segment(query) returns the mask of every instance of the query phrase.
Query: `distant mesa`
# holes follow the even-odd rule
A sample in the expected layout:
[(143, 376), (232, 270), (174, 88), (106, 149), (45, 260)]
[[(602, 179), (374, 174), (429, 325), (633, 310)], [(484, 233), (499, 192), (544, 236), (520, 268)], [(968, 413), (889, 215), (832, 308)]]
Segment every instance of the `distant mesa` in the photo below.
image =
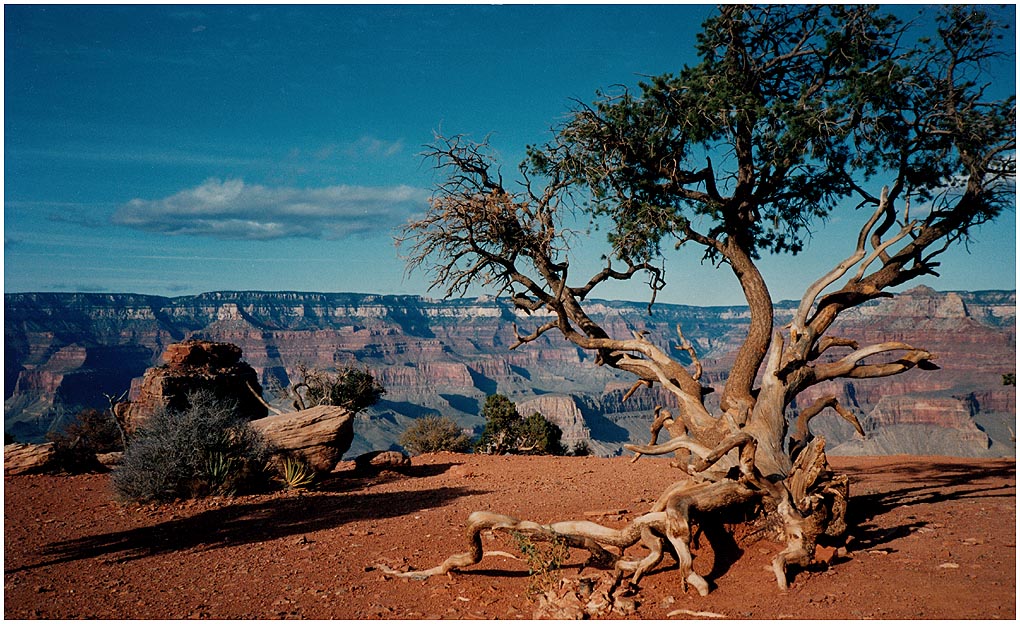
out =
[[(620, 454), (623, 442), (647, 442), (650, 412), (656, 405), (673, 406), (673, 397), (657, 388), (639, 390), (624, 403), (621, 399), (633, 380), (622, 373), (595, 366), (591, 355), (552, 335), (510, 352), (515, 321), (523, 330), (540, 321), (517, 313), (507, 300), (488, 297), (439, 301), (416, 296), (339, 293), (251, 292), (241, 291), (169, 298), (142, 295), (31, 293), (5, 295), (5, 429), (21, 442), (41, 441), (62, 413), (84, 406), (106, 407), (105, 394), (118, 395), (130, 387), (133, 403), (156, 405), (180, 382), (179, 371), (217, 371), (259, 388), (289, 383), (300, 365), (323, 369), (353, 363), (370, 368), (387, 389), (386, 399), (354, 420), (350, 457), (381, 449), (398, 450), (397, 439), (412, 420), (428, 413), (449, 416), (465, 429), (480, 432), (483, 422), (478, 412), (487, 395), (498, 392), (560, 424), (566, 441), (585, 441), (597, 455)], [(812, 430), (827, 437), (832, 453), (924, 453), (975, 456), (1014, 456), (1015, 386), (1002, 385), (1002, 374), (1016, 371), (1015, 291), (941, 292), (918, 286), (891, 299), (872, 302), (849, 311), (834, 329), (839, 335), (867, 342), (902, 340), (936, 352), (941, 370), (909, 372), (894, 378), (844, 381), (816, 387), (801, 398), (800, 406), (809, 404), (815, 394), (834, 394), (859, 417), (869, 436), (862, 441), (840, 417), (823, 415), (812, 421)], [(704, 307), (657, 304), (649, 316), (644, 302), (590, 301), (591, 314), (609, 332), (628, 336), (632, 330), (647, 330), (653, 339), (671, 341), (678, 322), (696, 346), (709, 383), (720, 388), (748, 322), (746, 306)], [(787, 323), (797, 303), (781, 302), (776, 305), (776, 324)], [(252, 418), (265, 417), (265, 407), (251, 403)], [(194, 340), (237, 347), (197, 347)]]

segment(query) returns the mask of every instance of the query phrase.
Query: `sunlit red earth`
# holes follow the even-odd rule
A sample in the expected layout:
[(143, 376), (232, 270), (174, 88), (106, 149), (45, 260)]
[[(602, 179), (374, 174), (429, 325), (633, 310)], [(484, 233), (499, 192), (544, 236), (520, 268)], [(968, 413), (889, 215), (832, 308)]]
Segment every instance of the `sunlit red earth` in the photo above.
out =
[[(618, 458), (497, 457), (440, 453), (418, 457), (405, 473), (358, 474), (346, 463), (315, 491), (212, 499), (157, 506), (141, 506), (114, 502), (109, 475), (4, 477), (4, 618), (149, 618), (462, 619), (531, 618), (536, 606), (524, 561), (489, 556), (469, 571), (418, 581), (386, 578), (374, 565), (429, 567), (464, 549), (463, 522), (472, 510), (489, 510), (546, 522), (580, 517), (618, 526), (642, 512), (677, 475), (663, 460)], [(714, 590), (706, 597), (682, 590), (675, 563), (667, 556), (660, 568), (641, 580), (637, 611), (627, 617), (646, 619), (691, 619), (683, 610), (732, 619), (960, 619), (1014, 619), (1016, 615), (1016, 508), (1015, 461), (898, 457), (829, 459), (853, 478), (852, 528), (848, 557), (797, 574), (785, 594), (777, 586), (767, 565), (782, 546), (767, 540), (745, 546), (739, 558), (715, 556), (705, 543), (695, 554), (695, 569), (709, 578)], [(487, 543), (500, 550), (515, 551), (512, 541), (494, 536)], [(576, 576), (583, 555), (572, 557), (563, 574)]]

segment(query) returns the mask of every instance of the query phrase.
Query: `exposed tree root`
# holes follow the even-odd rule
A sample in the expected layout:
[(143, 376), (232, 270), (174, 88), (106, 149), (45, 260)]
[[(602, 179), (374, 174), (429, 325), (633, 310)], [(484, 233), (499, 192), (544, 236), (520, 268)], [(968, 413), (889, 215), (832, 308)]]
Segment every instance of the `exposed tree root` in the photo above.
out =
[[(376, 566), (388, 575), (421, 580), (478, 564), (485, 554), (481, 536), (486, 530), (523, 534), (536, 541), (559, 541), (569, 547), (586, 551), (590, 554), (584, 566), (631, 575), (631, 583), (636, 585), (644, 575), (662, 561), (666, 542), (670, 544), (678, 562), (683, 587), (692, 586), (703, 596), (710, 592), (709, 582), (694, 571), (691, 549), (692, 523), (697, 514), (721, 510), (759, 499), (768, 499), (765, 508), (773, 511), (787, 547), (775, 557), (772, 568), (779, 588), (786, 589), (790, 565), (806, 566), (812, 561), (817, 538), (828, 530), (844, 531), (848, 482), (845, 476), (832, 476), (825, 459), (823, 438), (815, 438), (799, 455), (790, 478), (774, 483), (759, 475), (753, 463), (756, 440), (745, 432), (728, 437), (714, 450), (692, 449), (701, 456), (688, 467), (695, 476), (675, 483), (666, 489), (648, 511), (621, 528), (612, 528), (586, 520), (572, 520), (543, 524), (485, 511), (472, 512), (467, 519), (468, 550), (451, 556), (433, 568), (400, 572), (382, 565)], [(705, 471), (727, 456), (739, 470), (737, 474), (715, 480), (705, 475)], [(626, 557), (625, 550), (640, 543), (647, 553), (640, 557)], [(620, 554), (610, 551), (610, 547), (619, 549)]]

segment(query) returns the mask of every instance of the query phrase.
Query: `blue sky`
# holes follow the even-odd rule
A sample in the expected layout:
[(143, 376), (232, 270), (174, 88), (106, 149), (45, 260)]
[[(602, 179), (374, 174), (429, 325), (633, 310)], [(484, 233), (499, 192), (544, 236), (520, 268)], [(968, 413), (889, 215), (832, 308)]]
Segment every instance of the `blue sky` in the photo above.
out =
[[(436, 176), (419, 155), (436, 131), (490, 138), (510, 176), (528, 144), (542, 142), (576, 99), (590, 102), (596, 89), (627, 84), (692, 63), (694, 35), (711, 8), (700, 6), (217, 6), (4, 6), (4, 292), (43, 291), (131, 292), (174, 296), (216, 290), (286, 290), (425, 294), (426, 280), (419, 272), (407, 277), (393, 240), (394, 229), (421, 210)], [(925, 282), (938, 289), (1015, 289), (1016, 211), (977, 231), (970, 255), (959, 249), (943, 262), (943, 279)], [(775, 299), (799, 298), (806, 285), (845, 256), (858, 227), (853, 214), (833, 219), (801, 256), (769, 258), (763, 266)], [(670, 256), (664, 302), (706, 305), (743, 303), (729, 273), (700, 266), (694, 251)], [(643, 299), (645, 292), (635, 285), (604, 289), (597, 298)], [(575, 262), (594, 270), (603, 248), (599, 234)], [(1015, 58), (1001, 68), (1002, 93), (1015, 93)], [(1015, 22), (1015, 8), (1001, 10), (1001, 17)]]

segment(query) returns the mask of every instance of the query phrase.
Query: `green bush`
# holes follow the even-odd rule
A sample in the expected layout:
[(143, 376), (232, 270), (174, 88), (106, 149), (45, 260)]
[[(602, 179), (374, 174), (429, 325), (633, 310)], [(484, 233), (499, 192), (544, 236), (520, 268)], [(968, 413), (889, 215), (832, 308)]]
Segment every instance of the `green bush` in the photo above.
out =
[(159, 410), (132, 436), (126, 449), (122, 465), (113, 473), (113, 486), (122, 499), (137, 501), (164, 501), (213, 495), (231, 494), (258, 489), (267, 485), (269, 474), (267, 467), (269, 448), (261, 434), (248, 425), (247, 421), (238, 414), (236, 403), (220, 400), (209, 392), (203, 391), (188, 395), (188, 406), (184, 411)]
[(485, 427), (476, 448), (478, 453), (499, 455), (504, 454), (549, 454), (560, 455), (564, 453), (561, 443), (562, 432), (558, 426), (544, 418), (538, 411), (525, 418), (521, 416), (513, 402), (504, 395), (497, 394), (488, 396), (481, 413), (486, 420)]
[(399, 444), (412, 453), (419, 454), (444, 451), (457, 452), (464, 452), (470, 449), (471, 439), (450, 417), (439, 417), (430, 415), (418, 419), (401, 434)]
[(588, 456), (591, 455), (591, 451), (590, 447), (586, 441), (582, 440), (576, 443), (570, 451), (570, 455), (578, 457)]

